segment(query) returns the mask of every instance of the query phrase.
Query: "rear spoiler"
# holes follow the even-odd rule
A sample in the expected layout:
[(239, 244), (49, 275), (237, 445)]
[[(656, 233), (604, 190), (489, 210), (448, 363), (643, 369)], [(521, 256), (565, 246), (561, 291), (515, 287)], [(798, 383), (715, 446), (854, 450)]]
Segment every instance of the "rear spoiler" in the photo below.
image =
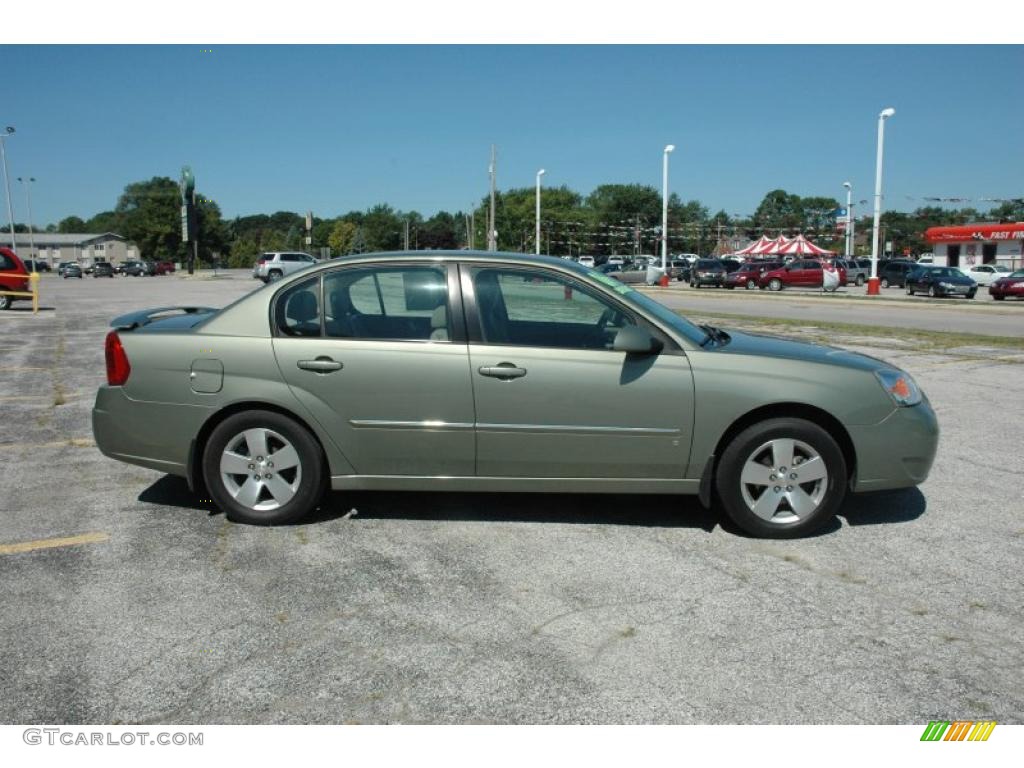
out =
[(165, 307), (138, 311), (120, 316), (111, 321), (111, 327), (120, 330), (130, 330), (141, 327), (172, 313), (197, 314), (207, 314), (219, 311), (218, 309), (209, 307), (181, 306)]

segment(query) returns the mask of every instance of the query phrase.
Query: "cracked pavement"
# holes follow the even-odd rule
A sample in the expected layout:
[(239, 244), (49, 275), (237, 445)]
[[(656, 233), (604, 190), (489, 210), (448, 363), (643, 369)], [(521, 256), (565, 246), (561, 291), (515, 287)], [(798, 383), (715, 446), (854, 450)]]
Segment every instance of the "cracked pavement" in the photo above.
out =
[(43, 303), (54, 311), (3, 313), (0, 364), (4, 481), (0, 493), (1, 545), (97, 532), (110, 535), (105, 541), (0, 555), (4, 610), (0, 616), (0, 723), (919, 723), (934, 719), (986, 719), (1019, 723), (1024, 706), (1021, 564), (1024, 554), (1024, 465), (1014, 407), (1024, 393), (1021, 356), (924, 352), (856, 338), (849, 345), (909, 369), (931, 398), (944, 431), (932, 476), (921, 489), (849, 498), (837, 523), (811, 539), (781, 542), (747, 539), (687, 497), (382, 493), (332, 494), (316, 517), (302, 525), (268, 529), (232, 525), (188, 491), (184, 481), (106, 459), (93, 447), (89, 417), (95, 389), (104, 379), (103, 340), (110, 317), (132, 309), (181, 303), (224, 304), (257, 284), (236, 274), (229, 279), (204, 281), (172, 277), (69, 281), (43, 277)]

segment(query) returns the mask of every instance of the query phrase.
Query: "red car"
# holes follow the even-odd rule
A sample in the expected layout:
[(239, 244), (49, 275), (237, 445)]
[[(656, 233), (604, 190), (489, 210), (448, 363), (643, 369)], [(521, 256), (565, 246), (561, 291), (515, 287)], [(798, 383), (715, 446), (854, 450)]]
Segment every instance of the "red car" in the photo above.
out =
[[(30, 286), (28, 271), (18, 256), (8, 248), (0, 247), (0, 291), (28, 291)], [(0, 310), (9, 309), (13, 301), (28, 298), (0, 294)]]
[[(822, 261), (802, 259), (793, 261), (780, 268), (764, 272), (758, 279), (758, 288), (767, 288), (773, 291), (778, 291), (785, 287), (821, 288), (824, 282)], [(846, 268), (838, 267), (839, 285), (845, 285), (847, 280)]]
[(1003, 300), (1008, 297), (1024, 298), (1024, 268), (1013, 272), (1008, 275), (995, 280), (989, 287), (989, 294), (996, 300)]
[(157, 274), (175, 273), (175, 265), (172, 261), (158, 261), (157, 264), (158, 270), (163, 269), (157, 272)]
[(783, 267), (783, 263), (779, 261), (769, 261), (761, 262), (751, 261), (742, 263), (739, 269), (726, 275), (725, 282), (725, 287), (731, 289), (739, 288), (752, 289), (757, 288), (760, 275), (766, 271), (775, 270)]

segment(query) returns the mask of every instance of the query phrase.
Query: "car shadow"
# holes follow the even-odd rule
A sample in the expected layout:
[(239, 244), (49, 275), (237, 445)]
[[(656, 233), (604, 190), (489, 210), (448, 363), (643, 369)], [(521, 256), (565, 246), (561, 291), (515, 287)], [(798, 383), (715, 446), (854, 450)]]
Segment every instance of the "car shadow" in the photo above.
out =
[[(30, 302), (26, 305), (23, 301), (18, 303), (12, 303), (5, 312), (32, 314), (33, 312)], [(55, 311), (55, 307), (47, 306), (38, 306), (38, 312), (51, 312)]]
[(848, 495), (839, 514), (850, 526), (895, 524), (910, 522), (919, 518), (925, 513), (927, 506), (926, 498), (919, 488), (914, 487), (891, 491), (880, 491)]
[[(709, 511), (694, 496), (660, 495), (443, 492), (333, 491), (325, 495), (317, 509), (297, 524), (313, 525), (347, 517), (356, 519), (582, 524), (701, 529), (710, 534), (717, 526), (734, 535), (747, 536), (717, 507)], [(892, 524), (911, 522), (924, 514), (928, 503), (918, 488), (848, 495), (839, 514), (851, 526)], [(207, 512), (210, 516), (221, 514), (209, 498), (190, 490), (184, 478), (165, 475), (141, 492), (137, 498), (142, 503)], [(838, 518), (834, 518), (809, 537), (827, 536), (843, 528)]]

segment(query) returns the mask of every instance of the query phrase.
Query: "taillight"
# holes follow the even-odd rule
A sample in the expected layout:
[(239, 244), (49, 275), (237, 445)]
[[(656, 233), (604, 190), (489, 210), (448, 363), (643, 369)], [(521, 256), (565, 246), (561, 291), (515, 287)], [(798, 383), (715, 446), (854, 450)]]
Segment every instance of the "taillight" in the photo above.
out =
[(267, 259), (260, 257), (257, 262), (258, 265), (262, 265), (266, 263)]
[(129, 377), (131, 370), (129, 362), (122, 344), (116, 331), (110, 331), (106, 337), (105, 346), (106, 369), (108, 384), (114, 386), (120, 386), (125, 384)]

